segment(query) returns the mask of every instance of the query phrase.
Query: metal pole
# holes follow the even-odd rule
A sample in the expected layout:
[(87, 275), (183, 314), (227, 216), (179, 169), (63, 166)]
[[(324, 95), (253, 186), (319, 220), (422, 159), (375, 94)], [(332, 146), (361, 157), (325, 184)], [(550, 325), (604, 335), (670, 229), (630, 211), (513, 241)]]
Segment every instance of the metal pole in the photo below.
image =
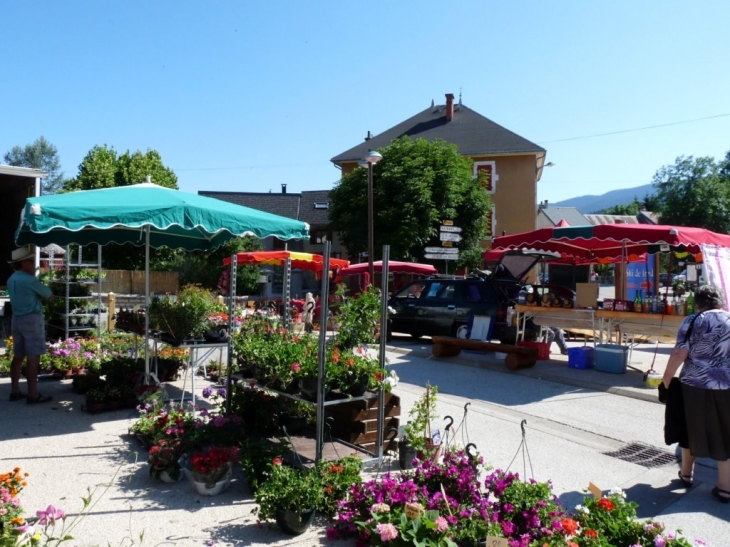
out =
[[(380, 327), (379, 350), (379, 365), (381, 372), (385, 377), (386, 371), (385, 367), (387, 335), (388, 330), (387, 325), (387, 312), (388, 296), (387, 289), (389, 262), (389, 245), (384, 245), (382, 255), (381, 301), (381, 314)], [(378, 394), (378, 412), (377, 435), (377, 451), (378, 463), (382, 464), (383, 457), (384, 431), (384, 421), (385, 413), (384, 408), (385, 400), (384, 389), (381, 387)]]
[(233, 341), (235, 322), (236, 298), (237, 286), (236, 288), (237, 268), (237, 253), (231, 256), (229, 276), (229, 311), (228, 334), (227, 361), (227, 370), (226, 397), (226, 415), (230, 414), (231, 410), (232, 392), (232, 378), (233, 356)]
[(368, 248), (369, 278), (370, 284), (374, 284), (374, 210), (373, 187), (373, 163), (368, 160), (368, 222), (367, 226), (368, 234)]
[(291, 258), (286, 258), (284, 266), (283, 289), (283, 312), (284, 328), (289, 330), (291, 326), (290, 302), (291, 298)]
[(145, 228), (145, 345), (144, 349), (145, 361), (145, 378), (147, 382), (148, 380), (150, 372), (149, 361), (149, 321), (150, 297), (150, 285), (149, 281), (150, 275), (150, 227), (148, 224)]
[(331, 242), (325, 240), (323, 252), (322, 279), (320, 301), (321, 308), (320, 313), (320, 324), (318, 374), (317, 395), (316, 424), (316, 451), (315, 462), (322, 461), (323, 451), (325, 418), (324, 407), (325, 398), (324, 387), (326, 360), (326, 345), (328, 306), (329, 282), (329, 270), (331, 247)]

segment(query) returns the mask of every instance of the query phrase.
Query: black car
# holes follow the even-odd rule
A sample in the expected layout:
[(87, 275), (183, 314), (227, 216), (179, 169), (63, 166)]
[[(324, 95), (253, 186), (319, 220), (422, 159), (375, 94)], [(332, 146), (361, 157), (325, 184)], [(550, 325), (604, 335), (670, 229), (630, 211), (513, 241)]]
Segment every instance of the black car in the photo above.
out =
[(491, 338), (506, 340), (515, 337), (506, 324), (507, 306), (516, 303), (520, 289), (524, 286), (522, 280), (541, 259), (554, 256), (550, 253), (531, 251), (506, 251), (493, 272), (480, 272), (467, 278), (447, 277), (435, 277), (414, 281), (390, 297), (389, 304), (393, 311), (390, 316), (390, 331), (409, 334), (415, 337), (430, 335), (456, 336), (461, 326), (467, 326), (470, 316), (487, 316), (495, 318)]

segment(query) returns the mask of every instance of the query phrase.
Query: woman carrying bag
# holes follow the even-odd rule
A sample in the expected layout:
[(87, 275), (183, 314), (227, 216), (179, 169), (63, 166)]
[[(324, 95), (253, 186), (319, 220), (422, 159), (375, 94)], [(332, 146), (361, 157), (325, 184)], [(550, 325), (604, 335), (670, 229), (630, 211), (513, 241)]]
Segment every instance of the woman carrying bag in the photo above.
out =
[(676, 345), (669, 359), (663, 379), (664, 387), (668, 388), (680, 365), (682, 369), (679, 378), (684, 405), (689, 449), (682, 447), (682, 460), (679, 478), (685, 486), (691, 487), (694, 465), (696, 457), (707, 457), (717, 461), (718, 481), (711, 493), (722, 503), (730, 503), (730, 314), (723, 310), (724, 300), (722, 290), (714, 286), (706, 285), (698, 288), (695, 294), (695, 304), (698, 312), (686, 318), (678, 332)]

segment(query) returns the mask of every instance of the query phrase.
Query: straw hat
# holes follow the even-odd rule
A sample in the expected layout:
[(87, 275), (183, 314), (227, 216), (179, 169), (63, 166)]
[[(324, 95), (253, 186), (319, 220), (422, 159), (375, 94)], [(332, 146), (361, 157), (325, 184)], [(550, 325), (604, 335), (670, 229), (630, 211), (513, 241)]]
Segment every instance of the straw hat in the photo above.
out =
[(31, 245), (19, 248), (12, 251), (12, 259), (8, 263), (10, 264), (30, 259), (35, 259), (36, 253), (36, 247)]

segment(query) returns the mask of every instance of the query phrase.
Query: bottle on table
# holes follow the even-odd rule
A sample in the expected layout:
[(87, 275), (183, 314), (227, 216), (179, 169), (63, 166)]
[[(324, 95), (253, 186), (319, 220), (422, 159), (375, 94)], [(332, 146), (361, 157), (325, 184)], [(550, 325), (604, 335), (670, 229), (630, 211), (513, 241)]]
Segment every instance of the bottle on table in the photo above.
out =
[(680, 298), (679, 297), (678, 301), (676, 314), (682, 316), (686, 315), (686, 304), (684, 299)]
[(676, 293), (673, 297), (672, 302), (672, 309), (673, 315), (679, 315), (679, 298), (678, 300)]
[(662, 313), (668, 315), (673, 315), (673, 310), (672, 303), (669, 299), (668, 301), (666, 294), (665, 294), (662, 302), (663, 308)]
[(642, 313), (643, 300), (642, 297), (642, 291), (638, 290), (635, 297), (634, 302), (634, 312), (637, 313)]
[(659, 307), (660, 299), (658, 294), (652, 298), (651, 313), (654, 314), (658, 314), (659, 312)]
[(686, 315), (690, 315), (694, 313), (695, 313), (695, 303), (694, 296), (693, 292), (689, 292), (689, 294), (686, 301)]

